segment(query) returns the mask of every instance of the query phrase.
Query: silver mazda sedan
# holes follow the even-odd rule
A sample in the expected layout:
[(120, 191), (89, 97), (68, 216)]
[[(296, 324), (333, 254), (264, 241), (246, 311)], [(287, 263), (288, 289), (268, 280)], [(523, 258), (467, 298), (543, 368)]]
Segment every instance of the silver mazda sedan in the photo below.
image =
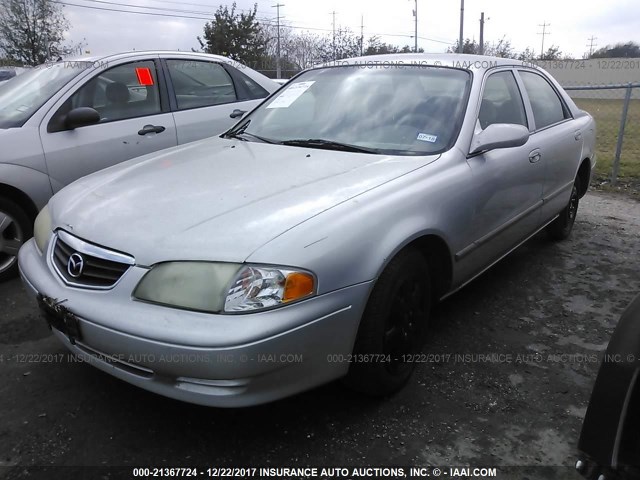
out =
[(36, 298), (53, 332), (67, 348), (98, 368), (135, 385), (166, 396), (203, 405), (234, 407), (268, 402), (341, 378), (354, 389), (377, 396), (395, 392), (408, 381), (424, 342), (432, 304), (462, 287), (543, 228), (556, 240), (569, 236), (580, 200), (588, 187), (595, 160), (595, 123), (589, 114), (580, 110), (556, 82), (542, 70), (513, 60), (451, 55), (394, 55), (351, 59), (306, 70), (277, 91), (222, 136), (146, 155), (80, 179), (56, 194), (35, 221), (35, 237), (20, 249), (19, 266), (27, 288)]

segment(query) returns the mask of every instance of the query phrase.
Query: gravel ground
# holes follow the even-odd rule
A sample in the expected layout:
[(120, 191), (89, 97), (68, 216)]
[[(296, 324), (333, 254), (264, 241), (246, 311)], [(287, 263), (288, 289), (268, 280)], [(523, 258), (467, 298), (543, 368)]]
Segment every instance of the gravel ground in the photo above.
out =
[[(599, 363), (621, 312), (640, 289), (639, 259), (640, 243), (640, 202), (625, 196), (591, 192), (583, 199), (572, 237), (563, 243), (552, 243), (541, 233), (473, 283), (438, 306), (434, 312), (426, 362), (419, 365), (408, 387), (393, 397), (381, 401), (359, 397), (335, 383), (270, 405), (238, 410), (222, 410), (185, 404), (142, 391), (84, 364), (69, 361), (65, 350), (52, 336), (18, 281), (0, 284), (0, 478), (72, 478), (73, 469), (29, 470), (29, 466), (164, 466), (211, 465), (245, 466), (372, 465), (380, 466), (451, 465), (492, 466), (566, 466), (547, 471), (533, 469), (514, 474), (516, 478), (579, 478), (569, 468), (574, 462), (577, 439)], [(64, 361), (47, 363), (36, 361), (41, 354), (62, 354)], [(109, 472), (99, 475), (95, 471), (84, 478), (116, 478)]]

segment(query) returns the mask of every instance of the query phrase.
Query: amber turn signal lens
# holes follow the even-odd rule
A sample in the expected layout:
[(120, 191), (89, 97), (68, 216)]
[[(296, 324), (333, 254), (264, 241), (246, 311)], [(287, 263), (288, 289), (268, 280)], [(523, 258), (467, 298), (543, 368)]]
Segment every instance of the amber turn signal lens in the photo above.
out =
[(284, 291), (283, 302), (290, 302), (304, 297), (310, 295), (314, 292), (314, 279), (312, 275), (306, 273), (294, 272), (287, 275)]

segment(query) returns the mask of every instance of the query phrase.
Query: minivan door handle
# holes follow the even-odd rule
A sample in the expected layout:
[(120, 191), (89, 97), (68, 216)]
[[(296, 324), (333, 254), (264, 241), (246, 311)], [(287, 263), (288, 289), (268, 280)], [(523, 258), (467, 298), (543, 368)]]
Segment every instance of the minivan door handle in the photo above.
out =
[(163, 126), (147, 125), (145, 125), (142, 129), (138, 131), (138, 135), (143, 136), (152, 133), (161, 133), (165, 131), (167, 129)]
[(582, 137), (582, 132), (579, 130), (575, 132), (574, 137), (576, 141), (579, 141)]

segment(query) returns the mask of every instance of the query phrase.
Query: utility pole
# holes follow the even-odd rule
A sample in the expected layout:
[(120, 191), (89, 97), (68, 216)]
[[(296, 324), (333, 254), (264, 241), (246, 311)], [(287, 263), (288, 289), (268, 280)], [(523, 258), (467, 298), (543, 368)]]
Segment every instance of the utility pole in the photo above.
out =
[(597, 37), (592, 36), (588, 39), (590, 43), (587, 45), (589, 48), (589, 59), (592, 56), (594, 47), (598, 45), (593, 41), (597, 40)]
[(480, 38), (479, 43), (480, 41), (479, 48), (479, 54), (482, 55), (484, 54), (484, 22), (485, 24), (484, 12), (481, 12), (480, 25)]
[(418, 2), (419, 1), (415, 0), (415, 8), (413, 12), (414, 14), (415, 33), (414, 52), (417, 53), (418, 51)]
[(285, 5), (279, 3), (271, 7), (277, 9), (277, 54), (276, 52), (277, 69), (276, 78), (279, 79), (281, 78), (281, 63), (280, 40), (280, 8)]
[(364, 52), (363, 45), (364, 37), (363, 33), (364, 29), (363, 19), (363, 15), (361, 15), (361, 35), (360, 39), (361, 47), (361, 56), (363, 56)]
[(458, 53), (463, 53), (463, 39), (464, 17), (464, 0), (461, 0), (460, 22), (459, 43), (458, 49)]
[(537, 26), (543, 27), (543, 31), (537, 34), (542, 35), (542, 42), (540, 58), (543, 59), (544, 55), (544, 44), (546, 35), (550, 35), (551, 33), (546, 31), (546, 28), (550, 26), (552, 24), (547, 24), (546, 22), (542, 22), (544, 23)]
[(334, 11), (332, 12), (331, 12), (333, 20), (332, 22), (333, 40), (333, 57), (334, 63), (336, 60), (336, 43), (335, 24), (335, 20), (336, 12)]

